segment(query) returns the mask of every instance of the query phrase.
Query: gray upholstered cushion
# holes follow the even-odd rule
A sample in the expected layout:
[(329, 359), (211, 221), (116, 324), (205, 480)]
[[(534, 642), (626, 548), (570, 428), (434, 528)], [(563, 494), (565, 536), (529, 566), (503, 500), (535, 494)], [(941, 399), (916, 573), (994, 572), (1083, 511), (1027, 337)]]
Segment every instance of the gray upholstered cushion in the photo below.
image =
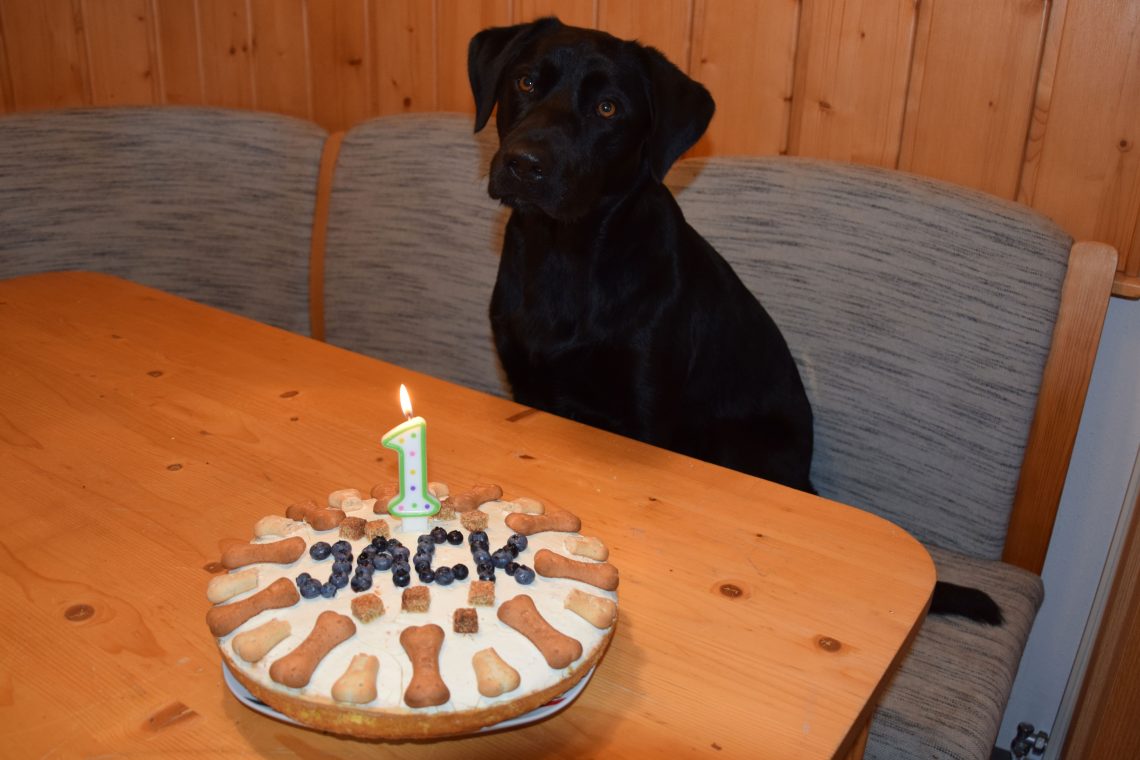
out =
[(282, 116), (239, 111), (163, 107), (92, 109), (11, 115), (0, 118), (0, 278), (51, 270), (84, 269), (110, 273), (299, 332), (308, 333), (308, 265), (317, 173), (326, 133), (315, 125)]
[(780, 325), (798, 362), (815, 414), (816, 449), (811, 476), (821, 495), (873, 511), (901, 525), (924, 542), (982, 558), (999, 559), (1072, 240), (1048, 220), (1026, 208), (979, 193), (897, 172), (796, 159), (736, 159), (683, 160), (668, 178), (689, 221), (723, 254)]
[(938, 549), (930, 550), (941, 579), (981, 588), (991, 594), (1002, 607), (1006, 622), (996, 629), (951, 617), (931, 616), (925, 621), (900, 669), (896, 672), (873, 717), (865, 760), (912, 760), (916, 758), (936, 758), (948, 760), (989, 760), (1009, 695), (1034, 617), (1044, 597), (1041, 577), (1002, 562), (972, 559)]
[(497, 142), (492, 128), (474, 135), (472, 117), (456, 115), (409, 115), (374, 119), (348, 131), (341, 147), (330, 206), (325, 272), (326, 338), (331, 343), (494, 394), (506, 395), (491, 336), (488, 308), (496, 274), (506, 213), (486, 192), (486, 171)]

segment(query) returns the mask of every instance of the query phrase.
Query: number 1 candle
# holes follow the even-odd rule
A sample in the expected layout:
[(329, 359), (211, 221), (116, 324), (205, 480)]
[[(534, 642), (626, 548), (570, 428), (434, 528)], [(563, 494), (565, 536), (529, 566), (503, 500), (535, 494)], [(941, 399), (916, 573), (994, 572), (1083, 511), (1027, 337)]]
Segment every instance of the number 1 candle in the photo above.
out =
[(401, 532), (427, 532), (428, 518), (441, 510), (440, 502), (429, 493), (426, 466), (426, 421), (421, 417), (413, 417), (410, 398), (405, 385), (400, 385), (401, 408), (407, 420), (386, 433), (382, 439), (382, 445), (395, 450), (399, 456), (399, 493), (388, 503), (388, 511), (390, 515), (401, 520)]

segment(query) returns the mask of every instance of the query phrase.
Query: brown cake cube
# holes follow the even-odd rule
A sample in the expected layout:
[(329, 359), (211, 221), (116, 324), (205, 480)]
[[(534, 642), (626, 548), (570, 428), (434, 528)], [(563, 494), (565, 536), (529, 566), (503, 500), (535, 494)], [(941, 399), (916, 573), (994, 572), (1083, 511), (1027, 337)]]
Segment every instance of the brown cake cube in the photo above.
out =
[(367, 521), (365, 527), (365, 534), (369, 540), (379, 537), (389, 538), (390, 534), (390, 528), (386, 520), (382, 518)]
[(353, 597), (351, 604), (352, 614), (359, 620), (365, 624), (380, 617), (384, 614), (385, 610), (383, 602), (378, 594), (373, 593), (371, 594), (359, 594)]
[(453, 630), (457, 633), (466, 633), (473, 634), (478, 632), (478, 618), (477, 611), (473, 608), (457, 608), (453, 614)]
[(441, 502), (441, 508), (439, 512), (430, 519), (436, 521), (447, 521), (454, 520), (457, 514), (446, 499)]
[(483, 606), (493, 606), (494, 602), (494, 593), (495, 585), (493, 581), (488, 581), (476, 580), (471, 582), (469, 589), (468, 599), (468, 603), (472, 605)]
[(463, 527), (471, 532), (486, 530), (488, 522), (488, 515), (477, 509), (460, 514), (460, 521)]
[(430, 605), (430, 589), (426, 586), (415, 586), (404, 589), (402, 596), (402, 610), (410, 612), (428, 612)]
[(364, 538), (366, 522), (363, 518), (351, 517), (346, 517), (340, 524), (340, 537), (345, 539), (354, 540)]

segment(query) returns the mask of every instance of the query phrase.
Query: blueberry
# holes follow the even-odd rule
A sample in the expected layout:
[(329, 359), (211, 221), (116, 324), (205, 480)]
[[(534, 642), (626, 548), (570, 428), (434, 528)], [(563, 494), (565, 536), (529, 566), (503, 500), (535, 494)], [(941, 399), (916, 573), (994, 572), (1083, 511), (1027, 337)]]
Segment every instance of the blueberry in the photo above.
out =
[(352, 548), (351, 544), (345, 540), (339, 540), (331, 546), (331, 550), (334, 552), (342, 552), (346, 551), (351, 552)]
[(489, 551), (489, 543), (486, 539), (474, 542), (469, 542), (470, 548), (472, 552), (480, 549)]
[(355, 570), (355, 575), (366, 575), (370, 577), (373, 575), (373, 568), (369, 565), (358, 565)]
[(370, 543), (365, 545), (361, 552), (361, 555), (365, 555), (371, 557), (375, 556), (381, 550), (374, 545)]
[(321, 583), (314, 579), (310, 578), (301, 585), (299, 589), (301, 596), (307, 599), (311, 599), (314, 598), (320, 594)]
[(443, 587), (451, 584), (455, 578), (453, 570), (448, 567), (442, 567), (435, 572), (435, 582)]
[(458, 530), (452, 530), (446, 534), (446, 540), (449, 545), (460, 545), (463, 541), (462, 533)]
[(471, 532), (468, 537), (469, 544), (474, 544), (478, 542), (486, 542), (488, 539), (486, 532), (481, 530)]
[(377, 549), (377, 551), (386, 551), (388, 548), (388, 539), (382, 536), (374, 536), (370, 545)]
[(507, 575), (512, 576), (514, 575), (516, 571), (520, 566), (517, 562), (511, 561), (503, 568)]
[(492, 556), (484, 549), (475, 549), (472, 553), (472, 559), (475, 564), (478, 565), (491, 562)]
[(391, 552), (391, 550), (402, 546), (402, 543), (398, 539), (394, 537), (390, 537), (387, 541), (387, 547)]
[(509, 552), (512, 558), (518, 557), (519, 550), (516, 546), (509, 544), (504, 545), (501, 550)]
[(499, 549), (491, 555), (492, 564), (497, 568), (505, 568), (507, 564), (512, 561), (513, 557), (508, 549)]
[(390, 550), (390, 552), (396, 561), (407, 561), (410, 556), (410, 551), (402, 545)]
[(372, 558), (374, 570), (383, 571), (389, 570), (392, 566), (394, 561), (392, 555), (386, 551), (381, 551)]
[(426, 542), (421, 542), (417, 544), (417, 553), (427, 554), (429, 555), (435, 553), (435, 545), (430, 539)]
[(489, 561), (484, 563), (480, 563), (476, 565), (476, 574), (489, 573), (494, 573), (494, 566)]
[(409, 563), (405, 560), (398, 560), (393, 563), (392, 568), (393, 574), (398, 572), (410, 575), (411, 569)]
[(336, 585), (331, 582), (326, 582), (320, 586), (320, 595), (325, 598), (332, 598), (336, 595), (338, 588)]
[(426, 584), (430, 584), (434, 582), (436, 578), (436, 574), (430, 567), (418, 572), (418, 577), (421, 582)]
[(313, 544), (309, 549), (309, 554), (311, 558), (318, 561), (327, 558), (331, 553), (331, 547), (327, 542), (321, 541)]
[(399, 587), (409, 586), (410, 580), (410, 574), (405, 571), (395, 571), (392, 575), (392, 580), (395, 585)]
[(371, 572), (373, 569), (373, 561), (371, 557), (360, 557), (357, 562), (357, 570), (366, 569)]
[(329, 577), (329, 582), (339, 589), (349, 585), (349, 577), (347, 573), (334, 573)]
[(520, 565), (514, 574), (515, 579), (519, 584), (528, 585), (535, 580), (535, 571), (526, 565)]
[(510, 536), (507, 541), (507, 545), (516, 548), (520, 552), (524, 551), (528, 545), (528, 540), (526, 536), (517, 533)]
[(447, 540), (447, 531), (442, 527), (438, 526), (433, 528), (430, 535), (433, 541), (438, 544), (443, 543)]
[(299, 588), (306, 582), (311, 579), (311, 575), (306, 572), (301, 572), (296, 578), (296, 584)]
[(361, 592), (370, 589), (372, 585), (372, 577), (369, 575), (357, 575), (352, 578), (351, 585), (352, 590), (356, 592)]
[(426, 570), (430, 570), (432, 564), (430, 558), (426, 558), (420, 555), (417, 555), (412, 564), (417, 573), (421, 573)]
[(332, 566), (332, 572), (342, 572), (347, 573), (352, 570), (352, 564), (351, 560), (345, 560), (337, 559)]
[(469, 568), (464, 564), (460, 563), (453, 566), (451, 570), (456, 580), (463, 580), (467, 578), (469, 574)]
[(478, 580), (489, 581), (495, 581), (495, 574), (493, 570), (487, 571), (479, 571), (478, 576)]

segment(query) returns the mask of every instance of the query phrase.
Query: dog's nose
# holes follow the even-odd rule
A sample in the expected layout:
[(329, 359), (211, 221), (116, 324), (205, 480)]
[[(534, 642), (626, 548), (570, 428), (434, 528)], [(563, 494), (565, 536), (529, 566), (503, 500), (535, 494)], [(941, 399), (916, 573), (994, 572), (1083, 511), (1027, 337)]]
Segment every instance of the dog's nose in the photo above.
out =
[(541, 159), (535, 150), (528, 148), (521, 148), (510, 151), (504, 158), (507, 168), (513, 177), (523, 182), (534, 182), (544, 179), (544, 167)]

